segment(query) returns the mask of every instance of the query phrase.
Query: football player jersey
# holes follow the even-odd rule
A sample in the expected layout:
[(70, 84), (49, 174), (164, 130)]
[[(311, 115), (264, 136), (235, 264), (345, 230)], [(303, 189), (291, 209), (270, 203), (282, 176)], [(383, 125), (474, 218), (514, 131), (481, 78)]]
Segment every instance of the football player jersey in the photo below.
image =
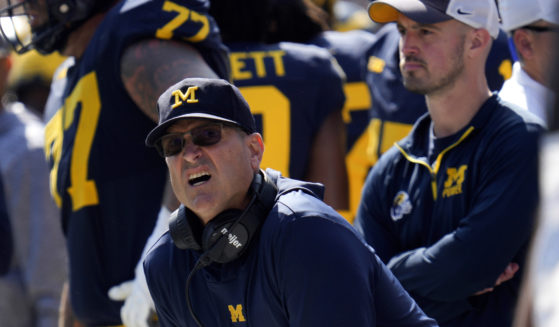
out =
[(233, 82), (239, 89), (249, 105), (257, 123), (257, 127), (262, 134), (266, 148), (261, 166), (278, 170), (293, 178), (304, 179), (306, 175), (314, 138), (327, 116), (334, 111), (342, 109), (345, 99), (343, 91), (343, 74), (333, 58), (326, 50), (315, 46), (286, 42), (275, 44), (237, 43), (227, 44), (230, 49), (231, 74)]
[[(370, 129), (371, 133), (367, 153), (374, 164), (379, 156), (390, 148), (394, 143), (407, 135), (410, 131), (414, 122), (427, 111), (424, 95), (411, 92), (404, 88), (399, 66), (399, 54), (398, 47), (400, 36), (395, 24), (389, 23), (382, 27), (376, 34), (377, 40), (372, 49), (368, 64), (367, 82), (371, 90), (372, 105), (370, 113), (371, 124)], [(500, 89), (504, 81), (512, 75), (512, 63), (506, 36), (502, 31), (494, 41), (486, 65), (486, 75), (489, 87), (493, 92)]]
[(50, 167), (51, 193), (62, 210), (62, 222), (67, 239), (70, 269), (70, 294), (72, 307), (79, 320), (88, 325), (120, 325), (120, 302), (111, 301), (107, 295), (108, 288), (134, 278), (134, 269), (156, 221), (166, 180), (166, 164), (154, 150), (144, 146), (145, 137), (155, 125), (135, 104), (129, 96), (121, 80), (120, 71), (120, 58), (126, 47), (138, 40), (147, 38), (172, 39), (189, 43), (198, 49), (203, 57), (219, 76), (228, 80), (226, 51), (220, 40), (218, 28), (213, 19), (206, 14), (210, 3), (205, 0), (175, 0), (171, 1), (122, 1), (108, 12), (98, 27), (83, 56), (78, 60), (68, 59), (55, 74), (46, 110), (48, 123), (45, 134), (45, 151)]
[(328, 49), (336, 59), (346, 75), (346, 80), (344, 86), (346, 100), (343, 110), (343, 116), (346, 129), (346, 163), (348, 174), (350, 211), (341, 214), (351, 222), (355, 215), (360, 200), (361, 190), (368, 172), (373, 163), (367, 155), (368, 133), (369, 120), (368, 116), (371, 105), (371, 98), (369, 89), (366, 83), (366, 76), (368, 55), (376, 39), (373, 33), (361, 30), (354, 30), (345, 32), (329, 31), (322, 33), (311, 41), (311, 43)]

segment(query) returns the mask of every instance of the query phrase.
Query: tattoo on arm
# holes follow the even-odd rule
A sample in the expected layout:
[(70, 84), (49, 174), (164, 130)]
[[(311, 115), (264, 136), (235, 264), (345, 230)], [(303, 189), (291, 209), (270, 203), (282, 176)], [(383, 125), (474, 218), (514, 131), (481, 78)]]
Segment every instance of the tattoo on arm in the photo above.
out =
[(140, 41), (128, 47), (121, 58), (121, 79), (129, 95), (142, 111), (154, 121), (158, 120), (156, 105), (158, 97), (170, 86), (187, 77), (198, 77), (217, 78), (217, 76), (204, 60), (198, 51), (189, 44), (166, 40), (149, 39)]

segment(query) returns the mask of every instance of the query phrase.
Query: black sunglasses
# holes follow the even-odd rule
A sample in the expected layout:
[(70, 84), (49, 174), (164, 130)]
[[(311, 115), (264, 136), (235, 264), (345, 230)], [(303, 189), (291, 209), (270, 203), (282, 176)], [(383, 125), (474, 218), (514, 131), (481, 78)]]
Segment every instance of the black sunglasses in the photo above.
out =
[(183, 133), (170, 133), (163, 136), (155, 142), (155, 147), (161, 156), (166, 157), (173, 156), (181, 153), (186, 144), (185, 135), (191, 135), (192, 143), (197, 146), (210, 146), (218, 143), (222, 137), (222, 130), (223, 126), (230, 126), (222, 123), (210, 123), (191, 129), (190, 131)]
[(557, 26), (542, 26), (526, 25), (528, 26), (523, 26), (522, 29), (525, 29), (540, 33), (541, 32), (547, 32), (551, 31), (555, 32), (559, 32), (559, 27)]

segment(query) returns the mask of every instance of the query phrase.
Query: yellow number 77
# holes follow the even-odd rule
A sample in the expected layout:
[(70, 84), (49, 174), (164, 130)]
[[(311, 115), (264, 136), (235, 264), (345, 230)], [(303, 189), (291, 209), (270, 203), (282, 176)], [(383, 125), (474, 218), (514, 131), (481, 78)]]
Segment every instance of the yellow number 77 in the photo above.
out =
[(61, 197), (57, 190), (57, 184), (58, 170), (61, 158), (64, 131), (68, 130), (73, 123), (76, 110), (81, 103), (81, 111), (73, 146), (70, 170), (70, 185), (67, 190), (72, 199), (72, 210), (76, 211), (83, 207), (98, 204), (98, 197), (96, 185), (93, 180), (88, 180), (88, 161), (97, 125), (101, 107), (97, 83), (96, 73), (92, 72), (83, 77), (77, 84), (71, 94), (65, 101), (64, 105), (48, 123), (45, 129), (45, 156), (53, 162), (50, 174), (50, 187), (52, 196), (59, 207), (61, 206)]
[(162, 39), (171, 39), (174, 31), (187, 21), (200, 22), (202, 25), (198, 32), (192, 36), (184, 39), (193, 42), (200, 42), (206, 38), (210, 31), (208, 18), (204, 15), (170, 1), (165, 1), (162, 10), (169, 12), (177, 12), (178, 15), (161, 28), (156, 30), (156, 37)]

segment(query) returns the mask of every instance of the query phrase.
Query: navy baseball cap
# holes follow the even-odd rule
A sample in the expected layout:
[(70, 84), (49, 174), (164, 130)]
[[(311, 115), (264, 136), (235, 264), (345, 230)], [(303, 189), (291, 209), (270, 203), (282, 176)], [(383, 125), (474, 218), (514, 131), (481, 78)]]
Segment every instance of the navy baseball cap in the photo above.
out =
[(198, 118), (215, 120), (234, 124), (249, 134), (256, 132), (256, 128), (255, 121), (248, 104), (241, 94), (237, 87), (222, 79), (192, 78), (187, 78), (168, 88), (158, 99), (157, 107), (159, 114), (159, 123), (148, 135), (145, 142), (147, 146), (154, 146), (155, 142), (162, 136), (166, 134), (169, 127), (178, 120), (192, 118)]
[(419, 23), (426, 24), (432, 24), (452, 19), (459, 21), (474, 28), (483, 28), (487, 30), (493, 38), (497, 38), (499, 31), (499, 18), (498, 11), (495, 0), (375, 0), (369, 4), (368, 11), (370, 18), (377, 23), (386, 23), (396, 21), (400, 13)]

